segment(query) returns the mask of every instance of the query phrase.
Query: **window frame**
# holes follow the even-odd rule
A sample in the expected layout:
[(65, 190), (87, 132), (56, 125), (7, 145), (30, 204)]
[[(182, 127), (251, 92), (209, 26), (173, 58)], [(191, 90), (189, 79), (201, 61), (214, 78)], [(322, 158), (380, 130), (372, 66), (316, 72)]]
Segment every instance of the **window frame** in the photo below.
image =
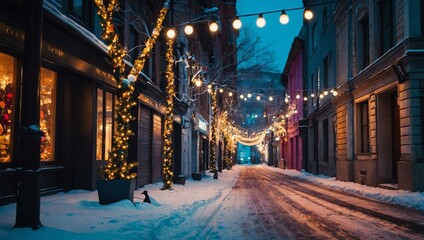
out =
[(362, 154), (369, 154), (371, 149), (370, 144), (370, 135), (369, 114), (369, 104), (368, 100), (366, 100), (357, 103), (357, 130), (358, 138), (357, 147), (357, 153)]
[[(49, 71), (54, 72), (55, 76), (55, 80), (53, 88), (54, 88), (54, 96), (52, 96), (52, 103), (54, 100), (54, 113), (52, 118), (53, 126), (53, 131), (52, 135), (53, 135), (52, 141), (51, 143), (53, 151), (52, 154), (52, 158), (51, 160), (47, 160), (45, 161), (41, 160), (41, 144), (40, 147), (40, 161), (42, 165), (49, 165), (56, 164), (58, 160), (57, 159), (56, 154), (57, 156), (57, 148), (56, 140), (59, 135), (57, 130), (58, 128), (58, 118), (59, 110), (58, 112), (59, 107), (58, 92), (60, 88), (59, 83), (60, 85), (59, 76), (59, 71), (53, 67), (49, 65), (43, 64), (42, 63), (40, 67), (39, 86), (39, 94), (40, 98), (39, 107), (40, 114), (39, 119), (41, 122), (41, 73), (42, 69), (45, 69)], [(41, 124), (39, 121), (40, 127), (41, 129)]]
[[(115, 106), (116, 95), (113, 91), (97, 86), (96, 89), (96, 93), (95, 97), (96, 101), (96, 105), (95, 107), (96, 111), (95, 128), (96, 129), (95, 134), (95, 162), (107, 162), (106, 153), (107, 152), (106, 145), (106, 128), (108, 116), (107, 115), (107, 97), (109, 93), (111, 97), (111, 115), (110, 113), (111, 119), (111, 127), (110, 146), (110, 150), (112, 149), (113, 137), (116, 131), (115, 126), (116, 126), (115, 121), (116, 117)], [(98, 127), (97, 127), (99, 112), (98, 106), (99, 106), (98, 102), (99, 98), (99, 90), (102, 95), (102, 131), (101, 136), (102, 140), (101, 147), (101, 159), (98, 159), (97, 154), (98, 143), (97, 145), (98, 138)]]
[(325, 162), (329, 162), (329, 126), (329, 119), (327, 118), (322, 121), (323, 128), (322, 126), (323, 134), (323, 161)]

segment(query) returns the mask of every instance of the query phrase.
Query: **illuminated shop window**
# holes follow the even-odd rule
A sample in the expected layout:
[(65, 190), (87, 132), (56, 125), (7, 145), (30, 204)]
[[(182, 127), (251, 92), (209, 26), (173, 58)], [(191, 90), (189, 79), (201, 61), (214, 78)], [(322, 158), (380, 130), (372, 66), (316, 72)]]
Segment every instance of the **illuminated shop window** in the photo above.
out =
[(40, 77), (40, 129), (44, 132), (44, 136), (41, 139), (41, 161), (54, 161), (54, 156), (55, 124), (56, 110), (56, 72), (43, 68), (41, 68)]
[(12, 108), (14, 100), (14, 82), (16, 71), (16, 59), (6, 54), (0, 53), (0, 163), (9, 163), (11, 160), (11, 141), (13, 121), (12, 113), (14, 112)]
[(109, 157), (109, 153), (112, 147), (113, 127), (113, 97), (112, 93), (105, 91), (101, 89), (97, 89), (97, 123), (96, 128), (97, 126), (96, 137), (96, 160), (107, 160)]

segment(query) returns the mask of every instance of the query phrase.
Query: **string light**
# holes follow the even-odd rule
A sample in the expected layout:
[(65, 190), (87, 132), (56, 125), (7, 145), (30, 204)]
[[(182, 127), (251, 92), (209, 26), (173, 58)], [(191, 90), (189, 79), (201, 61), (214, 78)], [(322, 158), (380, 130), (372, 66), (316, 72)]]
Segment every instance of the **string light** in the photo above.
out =
[(314, 14), (313, 13), (309, 8), (305, 8), (304, 13), (304, 17), (306, 20), (310, 20), (312, 19)]
[(189, 25), (186, 25), (184, 29), (184, 31), (187, 35), (191, 35), (194, 31), (193, 27), (190, 23)]
[(240, 96), (240, 99), (244, 99), (244, 95), (242, 93)]
[(164, 137), (163, 154), (164, 152), (163, 171), (163, 184), (162, 190), (172, 190), (172, 184), (173, 172), (172, 168), (173, 154), (173, 144), (172, 140), (173, 130), (173, 111), (174, 105), (173, 101), (175, 93), (174, 75), (173, 68), (173, 51), (174, 39), (170, 38), (167, 42), (167, 48), (166, 57), (168, 64), (167, 63), (166, 75), (167, 83), (166, 87), (167, 97), (167, 105), (165, 113), (165, 120), (163, 136)]
[(130, 121), (136, 119), (132, 114), (131, 108), (137, 105), (133, 95), (135, 91), (134, 83), (144, 66), (145, 61), (149, 56), (154, 45), (161, 31), (163, 22), (168, 10), (168, 3), (163, 7), (159, 13), (152, 35), (146, 41), (145, 46), (141, 53), (134, 62), (133, 66), (127, 79), (124, 78), (124, 74), (126, 65), (124, 59), (126, 52), (120, 41), (119, 36), (115, 31), (115, 27), (113, 23), (113, 14), (118, 6), (118, 0), (109, 0), (107, 8), (102, 0), (95, 0), (95, 4), (98, 10), (97, 13), (100, 18), (100, 24), (102, 28), (102, 37), (105, 41), (108, 51), (108, 55), (111, 59), (113, 63), (114, 78), (118, 85), (118, 89), (116, 105), (116, 132), (113, 136), (112, 148), (106, 165), (103, 172), (104, 176), (107, 180), (120, 179), (134, 179), (138, 174), (134, 172), (130, 172), (131, 169), (138, 166), (138, 162), (134, 162), (128, 163), (128, 146), (129, 136), (133, 135), (130, 125)]
[(231, 97), (234, 95), (232, 94), (234, 93), (230, 92), (227, 94)]
[(233, 28), (238, 30), (239, 29), (242, 27), (242, 23), (240, 19), (237, 17), (236, 17), (233, 22), (232, 24)]
[(262, 97), (258, 96), (257, 95), (256, 100), (260, 101), (262, 99), (260, 98)]
[(284, 25), (288, 23), (289, 22), (289, 18), (288, 15), (287, 15), (285, 10), (281, 11), (281, 14), (279, 19), (280, 23)]
[(169, 39), (171, 39), (175, 38), (176, 34), (175, 30), (173, 29), (169, 29), (166, 34)]
[(195, 84), (198, 88), (199, 87), (202, 85), (202, 81), (200, 79), (196, 79)]
[(251, 92), (250, 94), (249, 92), (247, 95), (248, 98), (251, 98), (252, 96)]
[(216, 23), (218, 22), (211, 22), (209, 26), (210, 31), (213, 32), (217, 32), (219, 28), (218, 24)]
[(269, 98), (269, 101), (273, 101), (273, 97), (271, 95)]
[(259, 15), (256, 21), (256, 25), (260, 28), (262, 28), (266, 25), (266, 21), (263, 16), (264, 15), (260, 14)]

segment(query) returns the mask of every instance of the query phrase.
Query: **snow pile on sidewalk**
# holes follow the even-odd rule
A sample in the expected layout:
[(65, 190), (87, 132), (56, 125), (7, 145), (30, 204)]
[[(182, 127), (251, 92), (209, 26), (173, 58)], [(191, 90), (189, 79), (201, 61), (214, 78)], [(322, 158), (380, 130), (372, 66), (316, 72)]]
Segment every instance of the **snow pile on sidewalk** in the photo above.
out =
[[(41, 198), (41, 214), (40, 218), (43, 228), (36, 231), (26, 228), (12, 229), (15, 222), (16, 204), (0, 206), (0, 240), (39, 240), (97, 239), (101, 240), (108, 239), (195, 239), (199, 236), (205, 235), (204, 230), (210, 223), (212, 214), (229, 194), (239, 175), (240, 167), (236, 166), (230, 171), (225, 170), (219, 174), (218, 180), (213, 179), (212, 174), (204, 175), (201, 181), (187, 180), (185, 185), (173, 185), (174, 191), (160, 190), (162, 183), (150, 184), (134, 193), (135, 206), (128, 199), (109, 205), (99, 205), (97, 191), (89, 191), (77, 190)], [(152, 204), (143, 203), (144, 196), (140, 193), (144, 190), (148, 191)], [(223, 226), (213, 226), (222, 229), (229, 229), (221, 233), (231, 235), (231, 229)]]
[(258, 165), (258, 167), (265, 167), (277, 172), (294, 177), (299, 178), (335, 189), (351, 193), (372, 199), (404, 206), (415, 209), (424, 211), (424, 192), (413, 192), (402, 190), (391, 190), (380, 188), (367, 186), (356, 183), (350, 182), (339, 181), (334, 178), (336, 177), (330, 177), (322, 175), (316, 175), (303, 171), (292, 170), (282, 169), (271, 167), (264, 165)]

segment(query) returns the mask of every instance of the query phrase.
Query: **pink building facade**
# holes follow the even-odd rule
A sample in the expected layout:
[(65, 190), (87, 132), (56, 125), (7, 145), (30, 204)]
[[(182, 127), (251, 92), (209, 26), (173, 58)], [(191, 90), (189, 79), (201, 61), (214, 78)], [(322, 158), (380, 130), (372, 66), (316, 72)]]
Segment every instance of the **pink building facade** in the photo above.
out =
[(293, 41), (285, 67), (281, 78), (286, 89), (286, 97), (288, 100), (287, 105), (286, 132), (284, 135), (282, 142), (282, 146), (281, 157), (285, 164), (282, 166), (288, 169), (294, 169), (299, 170), (303, 169), (303, 143), (300, 132), (299, 122), (303, 117), (303, 75), (302, 40), (297, 37)]

